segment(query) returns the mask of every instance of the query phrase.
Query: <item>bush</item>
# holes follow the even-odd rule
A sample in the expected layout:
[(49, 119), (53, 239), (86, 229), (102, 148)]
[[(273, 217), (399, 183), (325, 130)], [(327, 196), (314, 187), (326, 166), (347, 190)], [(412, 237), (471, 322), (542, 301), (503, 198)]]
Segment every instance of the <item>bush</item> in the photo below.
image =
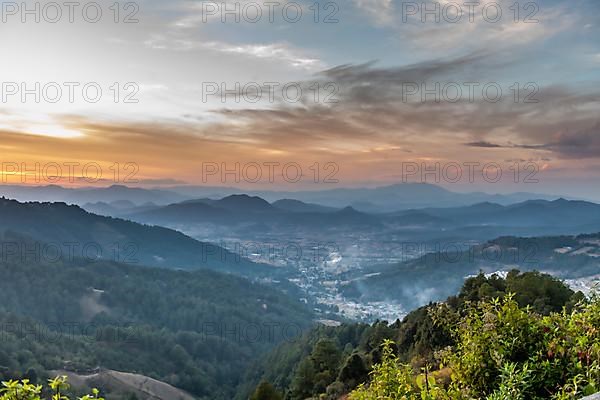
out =
[[(2, 382), (3, 387), (0, 391), (0, 400), (42, 400), (42, 393), (44, 388), (40, 385), (31, 384), (27, 378), (20, 381), (16, 381), (12, 380), (7, 382)], [(48, 385), (51, 392), (46, 399), (51, 400), (70, 400), (64, 393), (70, 389), (65, 375), (48, 380)], [(96, 389), (92, 389), (93, 394), (80, 397), (77, 400), (103, 400), (105, 399), (99, 396), (99, 391)]]
[(281, 400), (282, 396), (277, 391), (269, 382), (263, 381), (259, 385), (254, 393), (250, 399), (251, 400)]
[(438, 400), (454, 399), (521, 400), (556, 399), (564, 400), (577, 398), (597, 392), (600, 387), (600, 300), (596, 299), (578, 304), (572, 311), (553, 312), (546, 315), (539, 314), (530, 307), (521, 307), (511, 294), (501, 300), (497, 299), (469, 304), (458, 318), (454, 311), (444, 304), (440, 305), (432, 311), (432, 317), (440, 328), (449, 330), (455, 339), (455, 345), (437, 354), (441, 364), (451, 371), (450, 384), (441, 384), (436, 380), (437, 372), (429, 373), (427, 365), (420, 371), (399, 362), (392, 350), (392, 343), (388, 341), (384, 346), (382, 362), (373, 368), (370, 384), (361, 386), (350, 395), (351, 400), (400, 399)]

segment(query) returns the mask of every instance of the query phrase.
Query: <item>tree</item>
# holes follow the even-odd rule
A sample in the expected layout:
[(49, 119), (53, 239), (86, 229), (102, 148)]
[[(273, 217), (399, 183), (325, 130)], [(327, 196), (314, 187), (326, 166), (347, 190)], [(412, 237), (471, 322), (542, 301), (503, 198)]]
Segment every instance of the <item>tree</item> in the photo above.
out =
[(317, 371), (333, 370), (337, 370), (341, 357), (341, 353), (338, 347), (334, 341), (330, 339), (320, 339), (315, 346), (311, 355), (313, 362)]
[(441, 304), (431, 312), (441, 329), (450, 329), (455, 337), (455, 345), (445, 350), (442, 357), (451, 374), (451, 383), (439, 382), (437, 378), (444, 371), (423, 372), (401, 362), (392, 349), (392, 342), (385, 342), (382, 361), (374, 366), (370, 383), (361, 386), (349, 395), (351, 400), (459, 400), (474, 399), (497, 400), (539, 400), (544, 399), (569, 400), (596, 393), (600, 387), (600, 298), (579, 304), (572, 312), (563, 311), (542, 315), (531, 307), (520, 307), (513, 294), (508, 293), (503, 299), (493, 299), (468, 305), (459, 323), (454, 320), (450, 323), (445, 318), (450, 311), (447, 304)]
[(282, 400), (282, 395), (268, 382), (262, 381), (258, 386), (252, 396), (251, 396), (250, 400)]
[(315, 370), (314, 389), (316, 393), (322, 393), (326, 391), (327, 386), (333, 382), (337, 376), (341, 358), (341, 353), (338, 347), (334, 341), (330, 339), (320, 339), (317, 343), (310, 357), (313, 363)]
[(315, 369), (312, 359), (308, 357), (302, 360), (298, 366), (293, 379), (291, 387), (291, 395), (293, 400), (302, 400), (308, 397), (312, 396), (315, 382)]
[(368, 370), (362, 357), (358, 353), (354, 353), (348, 357), (345, 364), (340, 371), (338, 378), (339, 382), (345, 382), (347, 389), (352, 389), (360, 383), (364, 382), (368, 376)]

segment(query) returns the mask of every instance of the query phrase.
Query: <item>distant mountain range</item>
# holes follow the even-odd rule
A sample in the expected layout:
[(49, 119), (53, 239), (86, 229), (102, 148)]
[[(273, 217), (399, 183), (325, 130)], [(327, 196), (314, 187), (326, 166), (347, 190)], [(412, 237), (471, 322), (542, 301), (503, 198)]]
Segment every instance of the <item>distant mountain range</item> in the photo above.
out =
[(331, 208), (305, 203), (295, 200), (281, 200), (271, 204), (260, 197), (245, 195), (232, 195), (218, 200), (206, 199), (187, 201), (132, 214), (127, 217), (138, 222), (172, 226), (195, 224), (233, 225), (258, 224), (272, 228), (317, 228), (321, 229), (359, 226), (367, 228), (381, 225), (380, 217), (360, 212), (350, 207), (339, 209)]
[(114, 185), (103, 188), (66, 188), (58, 185), (36, 186), (6, 185), (0, 185), (0, 195), (9, 198), (25, 202), (29, 201), (52, 202), (64, 202), (68, 204), (75, 204), (82, 205), (86, 203), (104, 202), (109, 203), (119, 201), (129, 201), (135, 205), (139, 205), (150, 202), (163, 205), (188, 199), (190, 197), (172, 191), (157, 189), (148, 189), (129, 187), (122, 185)]
[(287, 211), (296, 212), (320, 212), (322, 213), (327, 212), (331, 212), (336, 210), (336, 208), (323, 206), (316, 204), (309, 203), (305, 203), (301, 201), (292, 199), (282, 199), (276, 201), (272, 203), (276, 208)]
[(190, 270), (204, 268), (246, 276), (251, 276), (277, 274), (271, 267), (253, 263), (237, 254), (232, 253), (214, 244), (200, 242), (174, 230), (161, 227), (144, 225), (125, 220), (92, 214), (75, 205), (67, 205), (63, 203), (23, 203), (13, 200), (0, 199), (0, 231), (15, 232), (29, 236), (36, 240), (58, 246), (61, 252), (73, 251), (78, 256), (175, 269), (186, 269)]
[(438, 218), (438, 222), (457, 225), (489, 225), (523, 227), (538, 226), (553, 226), (560, 225), (564, 227), (573, 226), (583, 226), (600, 222), (600, 205), (591, 202), (567, 200), (561, 198), (553, 201), (541, 200), (529, 200), (524, 202), (508, 205), (503, 205), (487, 202), (475, 204), (470, 206), (446, 208), (423, 208), (415, 210), (409, 210), (392, 214), (399, 218), (415, 218), (416, 215), (427, 216), (431, 218)]
[(506, 205), (533, 199), (553, 200), (561, 196), (554, 196), (523, 192), (508, 194), (489, 194), (481, 192), (459, 193), (448, 190), (436, 185), (423, 183), (405, 183), (373, 188), (344, 188), (317, 190), (293, 191), (260, 190), (251, 191), (230, 187), (192, 186), (177, 186), (164, 189), (147, 189), (115, 185), (104, 188), (65, 188), (57, 185), (37, 186), (0, 185), (0, 195), (22, 201), (58, 201), (81, 205), (100, 202), (109, 203), (125, 200), (133, 203), (138, 206), (148, 203), (163, 205), (201, 198), (215, 199), (242, 193), (260, 197), (270, 202), (279, 200), (292, 199), (328, 207), (340, 208), (351, 206), (359, 211), (372, 212), (384, 212), (427, 207), (454, 207), (489, 202)]
[(142, 212), (160, 207), (156, 204), (151, 202), (147, 202), (141, 205), (136, 205), (128, 200), (117, 200), (109, 203), (100, 201), (93, 203), (86, 203), (82, 205), (85, 210), (99, 215), (118, 217), (137, 212)]
[(372, 188), (343, 188), (316, 190), (294, 191), (250, 191), (227, 187), (177, 186), (168, 189), (186, 196), (198, 198), (203, 197), (219, 198), (233, 194), (244, 193), (261, 197), (270, 202), (285, 199), (293, 199), (325, 206), (339, 208), (350, 206), (358, 210), (368, 212), (378, 212), (427, 207), (451, 207), (474, 204), (482, 202), (492, 202), (504, 205), (535, 199), (553, 200), (562, 196), (522, 192), (507, 194), (490, 194), (482, 192), (459, 193), (448, 190), (437, 185), (425, 183), (402, 183)]
[(244, 195), (232, 195), (218, 200), (202, 199), (138, 210), (128, 215), (122, 213), (125, 217), (139, 222), (174, 227), (181, 227), (184, 231), (190, 227), (211, 225), (215, 226), (246, 227), (250, 224), (270, 231), (303, 229), (324, 231), (355, 228), (373, 232), (403, 233), (410, 232), (416, 240), (421, 236), (434, 238), (442, 236), (460, 238), (491, 238), (507, 234), (514, 234), (534, 236), (553, 234), (572, 234), (600, 231), (600, 205), (588, 202), (559, 199), (551, 201), (543, 200), (531, 200), (509, 205), (502, 205), (488, 202), (459, 207), (415, 209), (390, 213), (365, 213), (350, 207), (339, 209), (293, 200), (281, 200), (270, 203), (260, 197)]

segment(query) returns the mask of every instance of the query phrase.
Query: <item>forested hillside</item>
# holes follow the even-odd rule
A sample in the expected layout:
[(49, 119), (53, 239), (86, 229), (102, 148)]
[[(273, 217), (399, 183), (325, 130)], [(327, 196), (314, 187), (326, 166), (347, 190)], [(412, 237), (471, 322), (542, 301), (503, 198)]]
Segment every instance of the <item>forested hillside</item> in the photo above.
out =
[[(244, 399), (261, 380), (273, 385), (289, 400), (302, 400), (308, 398), (322, 398), (336, 400), (342, 395), (369, 381), (369, 373), (382, 359), (382, 344), (388, 340), (397, 360), (414, 365), (417, 369), (426, 365), (433, 369), (440, 368), (439, 351), (457, 344), (456, 338), (451, 331), (439, 325), (432, 314), (439, 309), (437, 304), (429, 304), (410, 313), (403, 320), (392, 323), (378, 322), (371, 325), (359, 324), (345, 324), (339, 327), (320, 327), (307, 333), (297, 342), (283, 344), (266, 357), (247, 377), (246, 392), (239, 394), (238, 399)], [(515, 269), (504, 279), (495, 275), (487, 277), (482, 274), (466, 280), (458, 295), (449, 297), (444, 303), (445, 311), (442, 316), (448, 325), (457, 326), (460, 316), (467, 313), (472, 304), (497, 298), (505, 298), (509, 293), (516, 307), (528, 307), (533, 312), (543, 315), (559, 312), (565, 307), (570, 310), (585, 297), (580, 293), (575, 293), (558, 280), (548, 275), (532, 272), (521, 273)]]
[[(108, 261), (79, 259), (51, 262), (44, 258), (32, 260), (34, 254), (4, 253), (0, 265), (0, 323), (2, 339), (0, 343), (0, 377), (6, 379), (32, 375), (43, 377), (49, 370), (64, 369), (86, 371), (99, 367), (139, 373), (161, 380), (188, 391), (200, 398), (230, 400), (241, 377), (251, 361), (283, 340), (288, 340), (310, 327), (312, 316), (305, 307), (276, 290), (236, 277), (206, 270), (190, 272), (121, 264)], [(33, 249), (41, 243), (19, 236), (9, 235), (10, 242)]]
[[(37, 202), (23, 203), (3, 198), (0, 201), (0, 231), (16, 232), (26, 235), (44, 243), (51, 249), (47, 250), (51, 257), (55, 255), (68, 259), (74, 257), (90, 259), (99, 258), (129, 264), (145, 265), (176, 269), (211, 269), (251, 277), (259, 275), (276, 274), (276, 270), (267, 266), (253, 263), (240, 255), (228, 251), (214, 244), (200, 242), (179, 232), (164, 227), (144, 225), (121, 219), (101, 216), (89, 213), (77, 206), (63, 203), (41, 203)], [(20, 247), (11, 246), (11, 241), (7, 240), (1, 251), (11, 253), (28, 251)]]
[(512, 294), (500, 299), (496, 298), (467, 304), (463, 310), (453, 310), (445, 304), (439, 305), (429, 312), (437, 327), (451, 335), (453, 343), (435, 354), (434, 358), (421, 363), (403, 362), (397, 357), (394, 343), (388, 339), (382, 346), (382, 360), (374, 366), (367, 383), (361, 385), (349, 395), (349, 400), (469, 400), (474, 399), (497, 400), (570, 400), (596, 393), (600, 388), (600, 299), (596, 297), (579, 302), (572, 308), (544, 315), (529, 307), (521, 307)]
[(373, 266), (366, 269), (362, 277), (350, 279), (342, 289), (345, 295), (350, 298), (369, 300), (394, 300), (406, 305), (409, 309), (418, 307), (424, 304), (423, 298), (440, 301), (457, 292), (463, 283), (464, 277), (474, 275), (481, 271), (488, 273), (500, 271), (507, 272), (513, 268), (528, 271), (536, 270), (548, 273), (563, 279), (573, 279), (596, 275), (598, 271), (598, 257), (600, 257), (600, 233), (571, 236), (525, 237), (506, 236), (487, 241), (478, 245), (470, 246), (465, 242), (458, 241), (438, 242), (438, 247), (426, 247), (433, 250), (414, 259), (394, 264)]

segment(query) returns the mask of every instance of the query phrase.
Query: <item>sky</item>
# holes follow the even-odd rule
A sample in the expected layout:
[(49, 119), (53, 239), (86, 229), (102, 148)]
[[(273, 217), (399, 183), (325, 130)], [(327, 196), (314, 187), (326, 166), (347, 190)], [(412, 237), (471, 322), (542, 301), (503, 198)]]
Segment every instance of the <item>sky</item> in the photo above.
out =
[(117, 183), (146, 187), (185, 185), (236, 186), (251, 189), (329, 189), (335, 187), (378, 186), (411, 181), (434, 183), (456, 191), (537, 192), (600, 200), (600, 3), (593, 0), (515, 2), (502, 0), (409, 2), (386, 0), (301, 1), (162, 1), (110, 2), (4, 2), (1, 9), (0, 45), (3, 50), (0, 114), (1, 183), (83, 186)]

